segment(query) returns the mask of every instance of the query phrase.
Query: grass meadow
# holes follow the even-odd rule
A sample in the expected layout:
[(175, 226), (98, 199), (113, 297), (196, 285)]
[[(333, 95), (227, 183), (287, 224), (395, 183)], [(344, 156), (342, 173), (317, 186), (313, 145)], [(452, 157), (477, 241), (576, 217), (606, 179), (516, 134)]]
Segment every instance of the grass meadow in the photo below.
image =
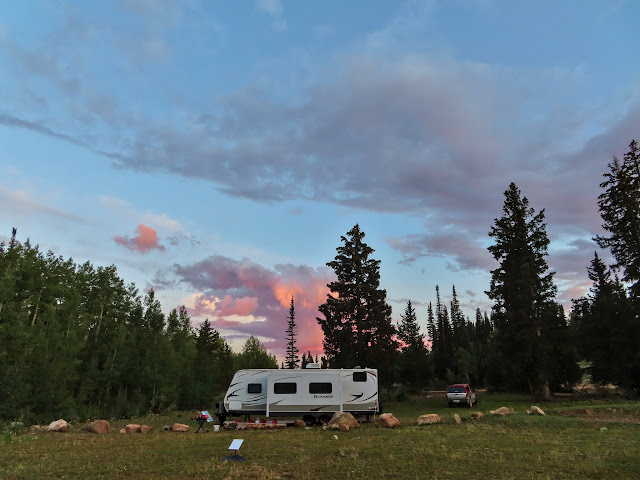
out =
[[(383, 429), (372, 423), (363, 423), (359, 428), (346, 432), (325, 431), (319, 426), (308, 430), (290, 427), (279, 430), (227, 431), (194, 434), (196, 423), (189, 420), (192, 412), (178, 412), (165, 416), (152, 416), (131, 420), (110, 420), (112, 430), (104, 435), (82, 433), (80, 424), (73, 425), (68, 433), (20, 434), (6, 437), (0, 444), (0, 478), (8, 480), (45, 479), (430, 479), (561, 479), (568, 478), (599, 479), (640, 479), (640, 402), (617, 398), (566, 399), (537, 404), (546, 412), (545, 416), (526, 415), (532, 403), (531, 397), (480, 393), (478, 405), (471, 408), (448, 408), (442, 395), (421, 396), (402, 403), (389, 404), (384, 407), (401, 421), (396, 429)], [(245, 439), (239, 453), (247, 459), (242, 462), (221, 462), (233, 438)], [(143, 423), (155, 427), (149, 434), (118, 434), (125, 423)], [(442, 418), (441, 424), (417, 426), (416, 417), (426, 413), (438, 413)], [(190, 423), (192, 431), (185, 433), (165, 432), (163, 426), (175, 422)], [(517, 413), (507, 416), (491, 416), (488, 411), (502, 406), (512, 407)], [(480, 421), (470, 421), (469, 413), (481, 410), (486, 416)], [(462, 425), (455, 424), (454, 412), (462, 417)]]

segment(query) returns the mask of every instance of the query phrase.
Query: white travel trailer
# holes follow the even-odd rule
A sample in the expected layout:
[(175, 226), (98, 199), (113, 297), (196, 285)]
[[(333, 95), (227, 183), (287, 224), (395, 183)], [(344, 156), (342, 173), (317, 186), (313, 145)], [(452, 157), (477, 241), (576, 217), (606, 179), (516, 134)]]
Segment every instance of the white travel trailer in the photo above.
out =
[(268, 417), (301, 417), (309, 425), (316, 422), (327, 423), (335, 412), (348, 412), (356, 416), (369, 416), (381, 412), (380, 403), (378, 399), (378, 377), (377, 370), (368, 368), (340, 369), (320, 369), (318, 364), (309, 364), (306, 369), (258, 369), (240, 370), (235, 374), (222, 402), (218, 403), (217, 417), (223, 422), (228, 416), (243, 416), (260, 415)]

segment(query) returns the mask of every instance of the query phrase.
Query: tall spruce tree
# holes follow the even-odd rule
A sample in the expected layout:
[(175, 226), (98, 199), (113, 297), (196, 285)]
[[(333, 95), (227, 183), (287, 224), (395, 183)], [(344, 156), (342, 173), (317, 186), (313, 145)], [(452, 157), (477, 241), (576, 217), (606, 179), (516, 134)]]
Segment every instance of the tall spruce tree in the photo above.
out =
[(430, 301), (428, 305), (427, 316), (427, 333), (431, 346), (430, 351), (433, 357), (435, 353), (437, 342), (436, 335), (437, 337), (437, 331), (434, 316), (432, 304)]
[(453, 334), (448, 311), (441, 299), (439, 286), (436, 286), (436, 302), (434, 338), (433, 348), (434, 356), (434, 371), (437, 378), (441, 380), (446, 380), (448, 372), (453, 372), (454, 366)]
[(397, 343), (394, 339), (395, 329), (391, 321), (391, 308), (386, 302), (386, 290), (380, 288), (379, 261), (369, 257), (375, 251), (363, 241), (365, 235), (357, 223), (341, 240), (344, 244), (336, 249), (338, 253), (333, 261), (326, 263), (336, 272), (337, 280), (328, 284), (330, 292), (319, 310), (323, 317), (316, 318), (324, 333), (323, 346), (330, 368), (352, 368), (358, 365), (378, 368), (383, 382), (391, 381)]
[(398, 337), (402, 343), (399, 361), (399, 371), (400, 379), (403, 383), (415, 388), (419, 388), (427, 385), (432, 376), (432, 367), (429, 354), (424, 342), (425, 335), (420, 332), (420, 326), (418, 323), (415, 310), (409, 300), (403, 314), (401, 314), (401, 320), (398, 326)]
[(616, 266), (622, 268), (624, 275), (623, 279), (631, 285), (631, 293), (636, 300), (640, 300), (640, 148), (634, 139), (629, 146), (630, 150), (624, 156), (622, 164), (616, 157), (608, 166), (610, 171), (604, 174), (606, 180), (599, 186), (606, 190), (599, 197), (598, 203), (601, 216), (603, 220), (603, 228), (609, 232), (610, 236), (596, 236), (596, 240), (601, 247), (610, 250), (617, 262)]
[(497, 345), (504, 369), (502, 379), (508, 389), (527, 389), (541, 398), (550, 398), (548, 371), (543, 357), (545, 342), (551, 341), (544, 330), (544, 314), (549, 309), (555, 309), (555, 299), (556, 288), (553, 283), (553, 273), (549, 272), (545, 258), (549, 242), (544, 221), (544, 209), (537, 214), (515, 184), (511, 183), (506, 191), (502, 217), (496, 220), (489, 234), (496, 243), (487, 248), (499, 263), (499, 267), (491, 271), (490, 290), (486, 293), (495, 302), (492, 311), (492, 317), (500, 339)]
[(296, 346), (296, 332), (295, 313), (294, 298), (292, 295), (286, 332), (287, 336), (287, 351), (285, 368), (290, 369), (298, 368), (301, 359), (298, 356), (298, 349)]

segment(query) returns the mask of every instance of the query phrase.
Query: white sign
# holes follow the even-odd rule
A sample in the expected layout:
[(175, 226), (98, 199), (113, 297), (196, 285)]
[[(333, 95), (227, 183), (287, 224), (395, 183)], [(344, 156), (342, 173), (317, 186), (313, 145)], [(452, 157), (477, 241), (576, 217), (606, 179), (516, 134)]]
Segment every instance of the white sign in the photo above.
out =
[(230, 445), (228, 449), (229, 450), (238, 450), (242, 444), (244, 440), (242, 439), (234, 439)]

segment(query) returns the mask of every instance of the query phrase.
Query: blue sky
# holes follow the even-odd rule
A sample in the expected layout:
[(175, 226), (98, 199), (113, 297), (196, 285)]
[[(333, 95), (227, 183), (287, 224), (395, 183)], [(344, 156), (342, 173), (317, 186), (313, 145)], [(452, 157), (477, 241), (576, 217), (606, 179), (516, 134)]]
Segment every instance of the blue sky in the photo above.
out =
[(98, 265), (115, 264), (121, 276), (143, 290), (154, 286), (165, 310), (186, 303), (196, 325), (206, 317), (236, 348), (253, 333), (274, 353), (282, 356), (288, 300), (295, 294), (300, 348), (320, 354), (321, 338), (315, 317), (333, 273), (326, 267), (345, 233), (358, 221), (381, 264), (381, 279), (397, 321), (409, 298), (418, 307), (419, 321), (426, 326), (426, 304), (435, 300), (435, 285), (447, 300), (454, 284), (468, 315), (492, 307), (485, 294), (494, 263), (487, 251), (489, 229), (501, 212), (504, 190), (514, 180), (536, 210), (545, 208), (551, 245), (548, 259), (565, 306), (590, 288), (585, 270), (597, 247), (590, 238), (601, 230), (596, 201), (602, 176), (613, 155), (621, 156), (640, 131), (639, 3), (634, 1), (348, 1), (296, 1), (266, 0), (230, 2), (129, 0), (82, 2), (35, 0), (0, 4), (0, 239), (7, 239), (13, 226), (46, 250)]

